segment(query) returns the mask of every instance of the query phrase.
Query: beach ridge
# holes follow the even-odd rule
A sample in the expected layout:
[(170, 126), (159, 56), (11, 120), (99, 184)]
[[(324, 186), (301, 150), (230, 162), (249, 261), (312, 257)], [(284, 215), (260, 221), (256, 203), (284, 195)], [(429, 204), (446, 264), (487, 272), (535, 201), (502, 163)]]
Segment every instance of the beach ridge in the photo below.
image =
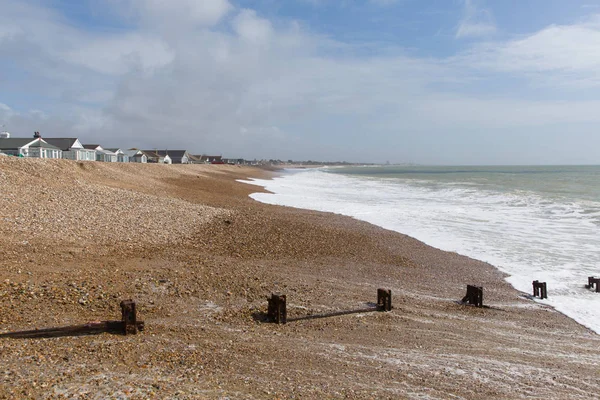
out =
[[(134, 398), (406, 398), (422, 396), (472, 398), (587, 398), (600, 390), (599, 336), (549, 307), (529, 299), (505, 282), (505, 275), (489, 264), (432, 248), (412, 238), (349, 217), (258, 203), (247, 196), (263, 189), (235, 181), (273, 176), (274, 172), (252, 167), (221, 165), (151, 165), (87, 163), (58, 160), (13, 159), (0, 157), (0, 233), (1, 237), (0, 332), (60, 326), (115, 318), (119, 312), (119, 300), (134, 299), (147, 329), (135, 336), (100, 335), (49, 339), (0, 339), (1, 359), (6, 369), (0, 380), (0, 398), (63, 397), (90, 396)], [(377, 288), (392, 289), (394, 310), (388, 313), (360, 313), (315, 319), (302, 319), (280, 326), (263, 322), (268, 296), (275, 291), (288, 295), (288, 318), (354, 310), (375, 302)], [(484, 287), (485, 309), (459, 305), (469, 283)]]

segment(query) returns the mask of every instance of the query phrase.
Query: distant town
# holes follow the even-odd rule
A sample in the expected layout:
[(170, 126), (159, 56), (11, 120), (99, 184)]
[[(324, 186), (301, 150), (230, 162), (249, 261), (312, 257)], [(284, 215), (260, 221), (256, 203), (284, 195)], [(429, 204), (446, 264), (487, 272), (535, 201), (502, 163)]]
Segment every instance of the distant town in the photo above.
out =
[(33, 136), (28, 138), (12, 137), (9, 132), (3, 131), (0, 135), (0, 156), (9, 156), (25, 158), (64, 159), (79, 161), (114, 162), (126, 163), (130, 162), (139, 163), (184, 164), (218, 164), (241, 165), (273, 165), (278, 166), (293, 165), (316, 166), (325, 165), (329, 166), (350, 165), (355, 164), (344, 161), (299, 161), (289, 160), (285, 161), (276, 159), (249, 160), (241, 158), (226, 158), (220, 155), (192, 154), (186, 150), (179, 149), (173, 150), (149, 149), (104, 147), (99, 144), (83, 144), (78, 138), (42, 137), (41, 132), (34, 132)]

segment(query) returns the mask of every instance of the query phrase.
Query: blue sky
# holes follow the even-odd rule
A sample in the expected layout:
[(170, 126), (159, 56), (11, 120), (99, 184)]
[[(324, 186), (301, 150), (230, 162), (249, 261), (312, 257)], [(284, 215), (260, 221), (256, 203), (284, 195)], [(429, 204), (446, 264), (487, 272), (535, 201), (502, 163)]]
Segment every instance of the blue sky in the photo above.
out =
[(195, 153), (216, 153), (231, 157), (339, 160), (362, 162), (413, 162), (427, 164), (600, 164), (600, 112), (600, 1), (524, 0), (292, 0), (286, 1), (264, 0), (0, 0), (0, 123), (15, 136), (29, 136), (36, 130), (47, 136), (73, 136), (109, 147), (185, 148)]

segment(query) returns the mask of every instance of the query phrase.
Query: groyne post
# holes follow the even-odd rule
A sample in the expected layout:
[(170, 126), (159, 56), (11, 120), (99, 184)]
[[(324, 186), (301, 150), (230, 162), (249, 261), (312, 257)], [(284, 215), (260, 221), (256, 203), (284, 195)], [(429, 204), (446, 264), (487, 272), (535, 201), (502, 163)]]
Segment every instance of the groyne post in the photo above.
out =
[(476, 286), (472, 285), (467, 285), (467, 291), (466, 295), (462, 298), (462, 303), (465, 303), (477, 306), (478, 307), (483, 307), (483, 287)]
[(392, 309), (392, 293), (390, 289), (383, 289), (379, 288), (378, 290), (377, 288), (377, 309), (380, 311), (391, 311)]
[(134, 334), (144, 329), (144, 321), (137, 321), (136, 310), (136, 304), (131, 300), (125, 300), (120, 303), (122, 314), (121, 320), (94, 321), (85, 324), (48, 328), (37, 329), (24, 331), (8, 332), (0, 334), (0, 337), (25, 338), (41, 338), (71, 336), (97, 334), (105, 332), (126, 334)]
[(547, 299), (547, 284), (546, 282), (542, 282), (541, 293), (541, 298), (543, 299)]
[[(120, 303), (122, 314), (122, 319), (123, 331), (125, 335), (130, 334), (137, 334), (138, 330), (139, 324), (137, 320), (136, 309), (136, 303), (131, 300), (125, 300)], [(143, 322), (141, 322), (141, 323), (143, 327)]]
[(533, 296), (535, 297), (539, 297), (542, 299), (546, 299), (547, 297), (547, 286), (546, 282), (540, 282), (536, 280), (532, 282), (533, 288)]
[(590, 277), (588, 277), (588, 283), (585, 287), (589, 289), (594, 287), (595, 284), (595, 292), (600, 293), (600, 278)]
[(277, 293), (273, 294), (268, 299), (268, 310), (267, 315), (270, 320), (278, 324), (285, 324), (287, 321), (286, 298), (286, 295)]

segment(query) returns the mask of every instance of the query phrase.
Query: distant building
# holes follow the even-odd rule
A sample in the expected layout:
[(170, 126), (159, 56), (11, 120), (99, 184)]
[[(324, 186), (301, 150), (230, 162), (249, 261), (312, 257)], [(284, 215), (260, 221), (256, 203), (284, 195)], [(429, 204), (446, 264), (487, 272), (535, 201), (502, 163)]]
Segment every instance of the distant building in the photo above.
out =
[(97, 144), (86, 144), (85, 143), (84, 148), (97, 151), (96, 152), (96, 160), (102, 162), (117, 162), (117, 154), (108, 150), (106, 150), (101, 146)]
[(141, 150), (147, 157), (147, 163), (151, 163), (172, 164), (172, 161), (169, 155), (167, 154), (162, 155), (155, 150)]
[(223, 164), (222, 156), (215, 156), (201, 155), (200, 157), (199, 155), (200, 161), (201, 163), (212, 164)]
[(117, 162), (120, 162), (125, 163), (129, 162), (129, 157), (124, 151), (119, 148), (108, 148), (104, 150), (106, 150), (116, 154), (117, 156)]
[(46, 142), (55, 146), (62, 150), (62, 158), (67, 159), (79, 161), (96, 161), (96, 151), (91, 149), (86, 149), (77, 138), (43, 138)]
[(148, 159), (146, 155), (141, 150), (135, 149), (128, 149), (130, 150), (125, 150), (124, 153), (128, 155), (129, 159), (129, 162), (142, 163), (147, 163)]
[(225, 158), (222, 159), (223, 163), (231, 165), (242, 165), (246, 164), (246, 161), (243, 159)]
[(168, 156), (173, 164), (186, 164), (190, 163), (189, 156), (191, 155), (185, 150), (156, 150), (155, 152), (160, 155), (164, 157)]
[(188, 159), (189, 163), (192, 164), (197, 164), (201, 163), (201, 156), (199, 155), (195, 155), (189, 154)]
[(62, 158), (62, 150), (54, 145), (48, 143), (42, 139), (38, 132), (36, 132), (33, 139), (27, 138), (10, 138), (10, 134), (0, 136), (0, 152), (10, 155), (24, 157), (58, 159)]

